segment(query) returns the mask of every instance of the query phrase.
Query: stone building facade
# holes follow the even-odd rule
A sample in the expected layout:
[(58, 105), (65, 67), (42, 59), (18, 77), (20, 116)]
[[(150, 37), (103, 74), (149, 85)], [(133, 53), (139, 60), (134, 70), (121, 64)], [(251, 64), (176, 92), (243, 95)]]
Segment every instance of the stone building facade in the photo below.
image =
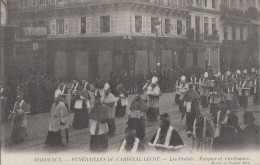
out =
[[(21, 79), (26, 79), (30, 73), (49, 73), (60, 79), (84, 79), (93, 80), (97, 75), (106, 80), (112, 70), (118, 71), (122, 70), (129, 71), (133, 70), (136, 73), (142, 72), (145, 74), (150, 70), (162, 71), (176, 67), (189, 67), (196, 66), (205, 67), (212, 66), (215, 72), (220, 71), (221, 59), (228, 58), (233, 59), (223, 54), (231, 54), (224, 49), (231, 50), (222, 43), (224, 39), (224, 27), (227, 21), (221, 17), (222, 4), (222, 0), (9, 0), (9, 23), (17, 27), (15, 40), (12, 44), (12, 48), (7, 51), (8, 55), (12, 57), (13, 67), (9, 68), (10, 72), (9, 76), (20, 76)], [(249, 32), (246, 24), (244, 24), (243, 39), (246, 40)], [(237, 25), (236, 24), (237, 31), (240, 31)], [(228, 32), (228, 37), (232, 34)], [(229, 24), (227, 30), (230, 30)]]

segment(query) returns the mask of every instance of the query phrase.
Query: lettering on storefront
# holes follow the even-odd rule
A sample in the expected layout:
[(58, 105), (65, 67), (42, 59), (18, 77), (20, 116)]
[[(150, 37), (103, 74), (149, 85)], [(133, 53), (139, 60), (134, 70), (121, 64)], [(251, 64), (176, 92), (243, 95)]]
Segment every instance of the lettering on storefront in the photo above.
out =
[(24, 36), (27, 37), (43, 37), (47, 36), (47, 28), (45, 27), (25, 27), (23, 28)]

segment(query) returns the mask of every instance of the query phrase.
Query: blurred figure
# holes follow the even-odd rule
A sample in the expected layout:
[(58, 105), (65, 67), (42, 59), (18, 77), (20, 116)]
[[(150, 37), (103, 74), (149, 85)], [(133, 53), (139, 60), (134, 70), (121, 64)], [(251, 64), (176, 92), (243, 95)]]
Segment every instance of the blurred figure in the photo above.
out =
[(214, 86), (213, 85), (209, 79), (208, 80), (209, 75), (206, 71), (204, 74), (204, 77), (201, 82), (200, 87), (201, 91), (200, 89), (201, 100), (201, 104), (203, 108), (207, 108), (209, 103), (209, 98), (210, 88)]
[(207, 117), (202, 116), (199, 106), (194, 109), (195, 113), (195, 119), (193, 124), (192, 122), (192, 127), (188, 127), (187, 136), (190, 137), (192, 136), (192, 149), (197, 150), (206, 150), (204, 151), (210, 150), (212, 149), (212, 145), (214, 137), (214, 129), (210, 121), (205, 118)]
[(129, 111), (129, 118), (127, 123), (128, 127), (130, 127), (136, 130), (136, 137), (138, 137), (138, 139), (143, 140), (145, 136), (145, 113), (147, 109), (147, 105), (143, 99), (141, 97), (139, 92), (135, 97), (132, 103), (131, 104)]
[(125, 116), (126, 112), (126, 108), (128, 105), (128, 99), (127, 101), (128, 94), (126, 90), (123, 86), (121, 82), (121, 80), (119, 80), (119, 84), (117, 86), (117, 90), (116, 88), (117, 93), (117, 97), (119, 97), (118, 101), (117, 102), (115, 113), (116, 117), (121, 117)]
[(185, 95), (183, 99), (184, 101), (184, 105), (186, 109), (185, 113), (182, 116), (182, 121), (184, 117), (186, 112), (186, 120), (187, 132), (189, 132), (188, 130), (190, 129), (191, 131), (191, 128), (193, 125), (195, 119), (196, 111), (199, 107), (200, 96), (199, 95), (193, 88), (193, 85), (189, 85), (189, 89)]
[(144, 95), (143, 98), (146, 103), (147, 103), (149, 98), (147, 94), (148, 88), (150, 86), (151, 82), (150, 80), (147, 80), (146, 84), (143, 86)]
[(107, 136), (108, 130), (108, 125), (107, 123), (109, 118), (108, 113), (108, 112), (104, 106), (104, 105), (101, 104), (101, 96), (98, 94), (95, 98), (94, 106), (90, 113), (89, 118), (90, 116), (90, 136), (91, 134), (90, 143), (90, 150), (94, 152), (100, 152), (104, 151), (108, 149), (108, 134)]
[(96, 77), (95, 84), (95, 96), (101, 95), (103, 92), (103, 88), (104, 84), (103, 86), (102, 82), (99, 77)]
[[(50, 115), (51, 118), (50, 121), (48, 132), (46, 139), (45, 144), (53, 146), (60, 145), (64, 144), (62, 142), (61, 130), (63, 127), (64, 126), (68, 125), (68, 118), (69, 112), (67, 108), (63, 102), (62, 102), (59, 94), (57, 92), (55, 95), (55, 101), (52, 106), (51, 108)], [(68, 139), (67, 140), (68, 142)]]
[(254, 123), (255, 119), (252, 112), (246, 111), (243, 116), (243, 121), (246, 126), (243, 131), (244, 137), (243, 135), (244, 144), (245, 148), (252, 150), (253, 149), (259, 150), (260, 148), (260, 127)]
[(170, 125), (170, 118), (168, 114), (166, 113), (161, 115), (160, 116), (160, 120), (159, 127), (157, 131), (152, 138), (148, 145), (160, 151), (175, 151), (179, 150), (184, 147), (184, 144), (179, 134), (174, 128), (174, 127)]
[(218, 137), (220, 133), (221, 127), (225, 124), (227, 123), (229, 116), (230, 112), (231, 113), (227, 108), (228, 108), (226, 104), (224, 103), (226, 102), (220, 102), (218, 105), (218, 110), (217, 114), (214, 118), (213, 122), (216, 126), (215, 133), (214, 137)]
[(130, 94), (134, 94), (136, 91), (136, 79), (133, 71), (130, 71), (130, 74), (128, 76), (128, 85), (129, 83), (128, 87), (129, 85), (129, 90)]
[(128, 128), (125, 131), (125, 138), (119, 150), (119, 153), (133, 153), (142, 152), (144, 151), (144, 147), (140, 141), (135, 135), (136, 135), (136, 131), (134, 129)]
[(26, 114), (29, 114), (30, 112), (30, 107), (23, 99), (23, 92), (21, 91), (19, 91), (17, 95), (17, 101), (15, 102), (13, 110), (9, 112), (11, 113), (9, 117), (10, 118), (13, 120), (13, 127), (11, 136), (11, 140), (12, 144), (21, 143), (19, 142), (24, 142), (25, 137), (27, 136), (26, 131), (27, 123)]
[(77, 80), (73, 80), (73, 83), (71, 87), (70, 93), (71, 95), (70, 108), (69, 108), (71, 112), (74, 112), (75, 111), (74, 107), (75, 107), (76, 98), (76, 94), (78, 90), (79, 82)]
[(73, 128), (79, 129), (86, 128), (88, 127), (89, 123), (89, 114), (88, 109), (90, 109), (90, 107), (87, 103), (89, 100), (88, 94), (86, 90), (85, 90), (81, 84), (78, 85), (78, 90), (75, 95), (75, 100), (74, 111)]
[(187, 81), (186, 82), (186, 77), (183, 75), (181, 78), (180, 86), (178, 87), (180, 95), (179, 102), (179, 109), (182, 114), (182, 119), (184, 116), (186, 111), (186, 107), (184, 105), (184, 101), (183, 99), (189, 88), (189, 85)]
[(241, 149), (242, 145), (242, 133), (238, 123), (238, 117), (233, 113), (231, 113), (228, 118), (227, 123), (222, 126), (220, 130), (220, 135), (214, 139), (213, 144), (213, 150), (216, 151), (224, 151), (237, 150)]
[(153, 121), (157, 120), (159, 113), (159, 101), (160, 93), (160, 89), (157, 83), (158, 82), (158, 78), (153, 76), (152, 81), (150, 85), (147, 90), (147, 94), (149, 98), (148, 99), (148, 109), (146, 113), (147, 118), (151, 121)]
[(112, 135), (112, 133), (113, 135), (116, 129), (115, 120), (115, 104), (118, 100), (110, 91), (110, 86), (107, 82), (104, 86), (104, 95), (101, 96), (101, 102), (105, 108), (108, 112), (108, 127), (109, 131), (108, 134)]

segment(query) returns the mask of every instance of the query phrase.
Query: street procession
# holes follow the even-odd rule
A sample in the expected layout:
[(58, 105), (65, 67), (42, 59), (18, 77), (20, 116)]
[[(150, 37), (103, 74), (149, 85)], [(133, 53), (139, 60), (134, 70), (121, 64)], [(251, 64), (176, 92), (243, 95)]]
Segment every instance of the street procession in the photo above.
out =
[[(91, 155), (89, 154), (113, 153), (126, 155), (140, 153), (148, 154), (153, 153), (182, 153), (191, 155), (202, 152), (210, 154), (238, 152), (260, 151), (260, 4), (260, 0), (1, 0), (0, 50), (1, 152), (9, 154), (18, 153), (38, 153), (57, 154), (70, 153)], [(224, 161), (218, 164), (224, 165)]]
[[(90, 136), (89, 147), (85, 151), (94, 152), (100, 152), (109, 151), (108, 146), (109, 146), (108, 139), (115, 138), (118, 126), (115, 121), (121, 118), (126, 118), (125, 135), (121, 145), (118, 149), (118, 153), (127, 152), (133, 153), (140, 152), (146, 152), (152, 149), (157, 151), (172, 152), (181, 152), (183, 148), (188, 147), (192, 150), (224, 151), (254, 149), (259, 149), (260, 143), (259, 126), (255, 124), (255, 112), (248, 111), (247, 108), (250, 104), (257, 105), (259, 110), (259, 74), (254, 67), (250, 70), (244, 69), (243, 71), (237, 70), (234, 72), (228, 71), (224, 74), (218, 73), (212, 75), (210, 71), (202, 73), (200, 78), (194, 75), (187, 77), (184, 75), (177, 77), (177, 81), (172, 83), (175, 95), (169, 99), (172, 105), (178, 107), (180, 115), (179, 118), (173, 118), (186, 127), (186, 137), (182, 137), (174, 126), (168, 113), (164, 113), (161, 109), (159, 102), (166, 91), (161, 91), (160, 82), (161, 77), (155, 73), (143, 85), (143, 89), (138, 90), (135, 82), (133, 86), (133, 93), (130, 93), (130, 89), (129, 85), (122, 84), (122, 77), (118, 77), (115, 73), (111, 73), (110, 80), (103, 82), (97, 77), (95, 84), (91, 84), (84, 80), (74, 80), (70, 83), (66, 83), (59, 81), (52, 84), (48, 80), (48, 76), (41, 78), (40, 82), (29, 80), (23, 84), (15, 85), (12, 81), (7, 83), (5, 87), (1, 89), (1, 100), (4, 104), (3, 108), (4, 112), (4, 120), (12, 120), (6, 127), (10, 127), (11, 133), (10, 142), (12, 146), (21, 143), (25, 143), (28, 136), (32, 136), (26, 132), (34, 123), (27, 124), (27, 117), (32, 116), (38, 113), (49, 113), (49, 117), (43, 124), (48, 125), (48, 131), (46, 131), (46, 139), (44, 143), (53, 147), (70, 145), (74, 141), (70, 140), (70, 130), (89, 129), (88, 136)], [(148, 122), (152, 125), (157, 128), (152, 136), (146, 136), (146, 126)], [(39, 84), (46, 88), (42, 91), (48, 90), (52, 93), (39, 93), (44, 96), (38, 97), (33, 95), (36, 89), (39, 89)], [(191, 146), (187, 146), (182, 139), (187, 137), (191, 142)], [(244, 128), (240, 127), (239, 118), (243, 119)], [(242, 116), (237, 115), (237, 111), (243, 111)], [(203, 114), (206, 113), (211, 116), (206, 118)], [(130, 94), (134, 99), (129, 100)], [(43, 108), (49, 108), (47, 111)]]

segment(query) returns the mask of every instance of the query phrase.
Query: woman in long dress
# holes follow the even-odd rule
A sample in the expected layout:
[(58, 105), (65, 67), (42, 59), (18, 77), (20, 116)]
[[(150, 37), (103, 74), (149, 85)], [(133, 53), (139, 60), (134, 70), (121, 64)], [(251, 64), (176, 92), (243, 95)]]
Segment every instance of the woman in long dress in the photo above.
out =
[(13, 127), (11, 136), (11, 140), (12, 144), (21, 143), (19, 142), (24, 142), (24, 140), (26, 136), (26, 131), (27, 123), (26, 114), (29, 113), (30, 113), (30, 107), (23, 99), (23, 92), (18, 92), (17, 97), (17, 102), (16, 100), (14, 107), (12, 112), (11, 110), (11, 113), (9, 117), (12, 118), (13, 122)]
[(87, 103), (89, 99), (87, 91), (85, 90), (81, 84), (79, 84), (78, 87), (79, 91), (76, 94), (76, 99), (74, 107), (74, 111), (73, 128), (79, 129), (86, 128), (87, 128), (89, 124), (89, 114), (88, 109), (90, 108), (88, 103), (87, 105)]

